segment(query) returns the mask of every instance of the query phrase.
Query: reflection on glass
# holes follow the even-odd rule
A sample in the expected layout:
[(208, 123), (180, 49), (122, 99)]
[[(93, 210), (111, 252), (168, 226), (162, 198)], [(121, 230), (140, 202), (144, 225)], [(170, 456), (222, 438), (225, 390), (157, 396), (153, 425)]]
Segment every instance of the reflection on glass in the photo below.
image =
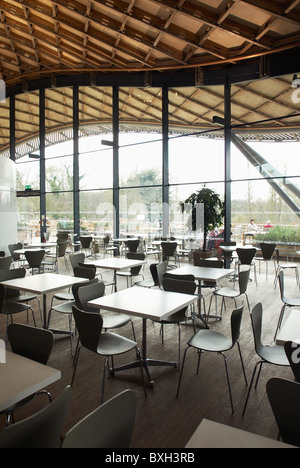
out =
[(102, 236), (108, 234), (112, 235), (113, 231), (114, 214), (113, 199), (113, 190), (102, 190), (104, 191), (81, 192), (80, 197), (80, 226), (81, 234), (88, 233)]

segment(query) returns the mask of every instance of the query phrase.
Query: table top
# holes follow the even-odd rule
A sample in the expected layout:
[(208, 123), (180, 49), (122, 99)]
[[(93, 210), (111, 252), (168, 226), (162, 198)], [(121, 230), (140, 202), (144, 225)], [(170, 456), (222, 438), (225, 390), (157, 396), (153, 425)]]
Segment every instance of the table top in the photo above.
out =
[(171, 314), (176, 312), (186, 307), (197, 300), (197, 296), (178, 293), (168, 292), (160, 290), (137, 287), (133, 287), (89, 302), (89, 306), (97, 308), (130, 315), (137, 316), (148, 319), (158, 321), (163, 320)]
[(98, 268), (109, 269), (110, 269), (119, 271), (140, 266), (146, 263), (146, 261), (138, 260), (133, 260), (125, 259), (117, 257), (111, 257), (113, 258), (109, 258), (100, 260), (93, 261), (90, 263)]
[(58, 290), (70, 287), (74, 284), (76, 284), (89, 281), (85, 278), (79, 278), (71, 276), (66, 275), (62, 275), (54, 273), (47, 273), (43, 274), (40, 274), (29, 276), (22, 278), (5, 281), (0, 282), (5, 286), (14, 289), (25, 291), (29, 291), (38, 294), (45, 294), (57, 291)]
[(238, 429), (217, 423), (204, 419), (186, 446), (187, 449), (210, 448), (290, 448), (296, 448), (275, 440), (274, 440)]
[(294, 308), (291, 310), (286, 312), (287, 317), (282, 326), (276, 338), (276, 344), (283, 347), (286, 342), (291, 341), (296, 343), (300, 343), (300, 312), (299, 308)]
[(201, 281), (217, 281), (229, 275), (234, 273), (233, 269), (209, 268), (205, 267), (201, 267), (189, 265), (184, 267), (178, 268), (168, 272), (175, 275), (187, 275), (189, 274), (194, 275), (195, 279)]
[(48, 366), (46, 366), (13, 353), (6, 351), (6, 364), (0, 364), (0, 411), (4, 410), (53, 383), (61, 378), (61, 372)]

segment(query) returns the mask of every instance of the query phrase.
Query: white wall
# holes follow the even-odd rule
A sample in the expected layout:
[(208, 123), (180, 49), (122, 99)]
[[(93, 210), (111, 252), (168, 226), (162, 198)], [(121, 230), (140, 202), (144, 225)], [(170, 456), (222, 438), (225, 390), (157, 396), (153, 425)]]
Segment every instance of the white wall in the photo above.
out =
[(4, 250), (7, 254), (9, 253), (8, 244), (15, 243), (17, 240), (17, 221), (16, 177), (16, 166), (14, 162), (4, 157), (0, 157), (0, 250)]

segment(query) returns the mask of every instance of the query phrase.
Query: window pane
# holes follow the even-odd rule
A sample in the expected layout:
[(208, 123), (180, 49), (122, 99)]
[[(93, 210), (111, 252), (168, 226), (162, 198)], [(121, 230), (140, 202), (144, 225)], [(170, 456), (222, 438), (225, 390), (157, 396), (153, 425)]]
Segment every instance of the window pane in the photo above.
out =
[(55, 238), (58, 231), (63, 231), (74, 232), (73, 202), (73, 193), (50, 193), (46, 195), (46, 204), (47, 220), (48, 232), (50, 232), (50, 238)]

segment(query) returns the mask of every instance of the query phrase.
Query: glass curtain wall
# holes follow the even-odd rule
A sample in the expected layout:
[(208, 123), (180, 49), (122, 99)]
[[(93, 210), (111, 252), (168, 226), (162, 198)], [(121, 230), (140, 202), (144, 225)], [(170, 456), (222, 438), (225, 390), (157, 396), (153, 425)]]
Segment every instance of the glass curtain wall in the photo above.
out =
[[(57, 233), (61, 231), (74, 232), (73, 195), (73, 87), (67, 87), (65, 88), (57, 88), (45, 90), (45, 128), (46, 134), (45, 141), (46, 145), (45, 152), (45, 159), (46, 199), (46, 220), (47, 230), (51, 240), (55, 240)], [(55, 135), (51, 139), (51, 133)]]
[(112, 87), (79, 87), (79, 178), (80, 200), (80, 230), (81, 234), (93, 234), (101, 237), (113, 234), (114, 226), (113, 185), (113, 147), (105, 145), (105, 141), (113, 142), (112, 130), (113, 104)]
[[(162, 173), (163, 169), (162, 148), (162, 90), (158, 88), (120, 88), (119, 112), (121, 131), (119, 138), (119, 159), (120, 213), (120, 236), (137, 236), (147, 240), (162, 234)], [(122, 133), (122, 129), (129, 128), (133, 120), (143, 123), (143, 128), (148, 127), (149, 131), (132, 132)]]

